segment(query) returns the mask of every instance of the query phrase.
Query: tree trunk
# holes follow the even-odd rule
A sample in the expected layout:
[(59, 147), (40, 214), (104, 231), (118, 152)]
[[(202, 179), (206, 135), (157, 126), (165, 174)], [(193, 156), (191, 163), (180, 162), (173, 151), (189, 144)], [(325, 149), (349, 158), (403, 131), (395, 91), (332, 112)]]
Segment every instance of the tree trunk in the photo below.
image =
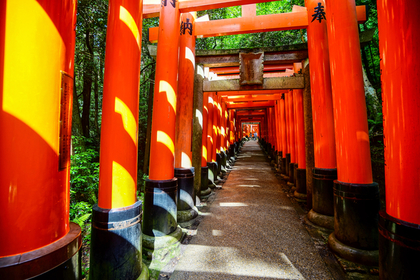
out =
[[(90, 135), (90, 108), (91, 102), (92, 80), (92, 67), (88, 61), (89, 59), (86, 59), (87, 62), (84, 64), (83, 79), (83, 88), (82, 92), (83, 98), (82, 126), (83, 136), (88, 138)], [(90, 37), (90, 32), (87, 28), (86, 35), (86, 46), (88, 51), (90, 55), (91, 60), (93, 57), (93, 50), (89, 43)]]
[(82, 124), (80, 114), (80, 110), (79, 106), (80, 106), (77, 93), (75, 80), (74, 78), (74, 82), (73, 103), (72, 124), (72, 135), (78, 136), (82, 135)]
[[(149, 91), (148, 108), (147, 129), (146, 136), (146, 140), (144, 154), (143, 169), (143, 173), (145, 174), (149, 174), (149, 168), (150, 148), (151, 135), (152, 121), (153, 99), (154, 97), (154, 86), (155, 86), (153, 82), (151, 82), (150, 85)], [(154, 80), (155, 75), (154, 72), (151, 76)]]

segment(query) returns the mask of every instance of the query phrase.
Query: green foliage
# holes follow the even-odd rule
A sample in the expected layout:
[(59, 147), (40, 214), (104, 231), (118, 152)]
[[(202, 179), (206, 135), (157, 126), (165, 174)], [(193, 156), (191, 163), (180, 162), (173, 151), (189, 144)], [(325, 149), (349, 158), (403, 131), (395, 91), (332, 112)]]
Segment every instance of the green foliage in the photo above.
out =
[(89, 219), (91, 215), (92, 209), (92, 205), (84, 201), (79, 201), (81, 202), (72, 203), (70, 209), (70, 220), (75, 223), (76, 223), (83, 229), (85, 224)]
[[(71, 168), (70, 172), (71, 180), (70, 179), (71, 187), (71, 201), (85, 201), (91, 204), (97, 203), (97, 197), (99, 178), (99, 151), (89, 146), (93, 140), (82, 137), (73, 136), (72, 138), (74, 150), (74, 153), (71, 157)], [(81, 144), (82, 141), (84, 145)]]

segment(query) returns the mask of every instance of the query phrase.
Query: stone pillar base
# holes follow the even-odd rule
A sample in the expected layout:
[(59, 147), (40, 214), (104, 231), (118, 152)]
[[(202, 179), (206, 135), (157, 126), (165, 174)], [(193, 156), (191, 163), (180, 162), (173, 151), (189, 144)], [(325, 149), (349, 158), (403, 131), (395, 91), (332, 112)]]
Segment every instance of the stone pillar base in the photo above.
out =
[(179, 226), (183, 228), (191, 226), (195, 221), (198, 216), (198, 211), (196, 207), (191, 208), (193, 209), (185, 210), (178, 210), (177, 213), (177, 221)]
[(294, 193), (294, 197), (300, 202), (306, 202), (307, 196), (306, 194), (302, 194), (297, 192), (296, 190)]
[(334, 230), (334, 216), (330, 216), (321, 214), (316, 212), (312, 209), (311, 209), (308, 214), (307, 216), (309, 221), (311, 222), (317, 226), (330, 230)]
[(167, 235), (157, 237), (155, 236), (150, 236), (143, 234), (142, 238), (143, 240), (143, 253), (150, 262), (149, 268), (151, 276), (157, 279), (161, 270), (165, 267), (170, 260), (180, 255), (180, 245), (183, 238), (184, 234), (181, 228), (177, 227), (175, 231)]
[[(331, 233), (328, 239), (328, 244), (331, 250), (339, 256), (343, 258), (352, 262), (370, 266), (377, 266), (379, 258), (379, 250), (364, 250), (356, 248), (346, 245), (341, 242), (336, 238), (334, 233)], [(400, 279), (402, 278), (397, 278)]]

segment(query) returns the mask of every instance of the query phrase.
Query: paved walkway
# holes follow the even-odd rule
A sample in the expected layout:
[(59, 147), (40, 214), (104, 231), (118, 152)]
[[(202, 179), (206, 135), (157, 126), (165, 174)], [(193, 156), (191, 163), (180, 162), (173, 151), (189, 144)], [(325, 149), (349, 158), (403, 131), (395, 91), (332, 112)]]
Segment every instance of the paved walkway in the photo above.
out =
[(195, 279), (243, 279), (247, 280), (266, 279), (333, 279), (314, 245), (313, 241), (304, 227), (290, 200), (282, 190), (280, 185), (257, 142), (251, 141), (245, 144), (239, 157), (222, 190), (218, 190), (214, 201), (198, 227), (197, 234), (187, 246), (170, 279), (178, 280)]

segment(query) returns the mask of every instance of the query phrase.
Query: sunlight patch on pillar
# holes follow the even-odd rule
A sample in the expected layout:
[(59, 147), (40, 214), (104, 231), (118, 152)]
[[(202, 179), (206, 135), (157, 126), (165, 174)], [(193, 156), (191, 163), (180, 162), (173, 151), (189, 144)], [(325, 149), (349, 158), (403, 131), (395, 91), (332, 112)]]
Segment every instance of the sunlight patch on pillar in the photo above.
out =
[(201, 112), (197, 109), (196, 110), (196, 118), (197, 118), (201, 128), (203, 128), (203, 116)]
[[(62, 38), (48, 15), (37, 1), (29, 0), (21, 0), (19, 1), (7, 1), (6, 10), (7, 21), (5, 31), (1, 36), (5, 36), (4, 47), (3, 85), (0, 103), (4, 112), (8, 113), (21, 121), (37, 133), (51, 148), (58, 156), (59, 152), (59, 126), (56, 121), (60, 119), (60, 92), (61, 86), (60, 71), (64, 68), (65, 48)], [(42, 33), (38, 29), (39, 25), (43, 28)]]
[(167, 147), (171, 152), (174, 157), (174, 144), (172, 140), (165, 132), (161, 131), (157, 131), (157, 142), (160, 143), (161, 143)]
[(181, 165), (183, 168), (187, 168), (192, 167), (192, 163), (191, 159), (188, 155), (183, 152), (182, 151), (181, 160)]
[(168, 82), (161, 80), (159, 83), (159, 92), (165, 92), (168, 103), (170, 104), (176, 115), (176, 94), (174, 90), (170, 84)]
[(130, 14), (128, 10), (127, 10), (122, 6), (120, 6), (120, 15), (119, 17), (121, 21), (125, 23), (130, 30), (134, 37), (139, 48), (139, 52), (141, 49), (141, 39), (140, 35), (139, 30), (135, 21), (131, 14)]
[[(163, 192), (154, 192), (153, 195), (153, 205), (159, 207), (163, 209), (172, 216), (172, 218), (175, 222), (177, 219), (177, 206), (175, 202), (167, 193)], [(152, 229), (155, 237), (165, 236), (166, 234), (156, 229)]]
[(190, 194), (184, 190), (182, 189), (180, 189), (179, 192), (179, 200), (184, 202), (185, 203), (191, 207), (189, 208), (194, 208), (194, 201)]
[(357, 140), (360, 141), (364, 141), (369, 142), (369, 135), (364, 131), (357, 131)]
[(197, 73), (196, 71), (197, 75), (198, 75), (202, 77), (204, 80), (204, 71), (203, 67), (199, 65), (197, 68)]
[(193, 68), (195, 68), (195, 58), (194, 54), (190, 48), (186, 47), (185, 50), (185, 59), (189, 60), (192, 64)]
[(124, 167), (117, 163), (118, 162), (113, 161), (112, 168), (112, 208), (118, 208), (128, 206), (134, 204), (136, 200), (136, 185), (135, 181), (128, 171)]
[(115, 112), (120, 114), (122, 118), (123, 126), (125, 130), (129, 135), (133, 141), (134, 144), (137, 145), (137, 127), (136, 120), (128, 106), (120, 99), (117, 96), (115, 99)]
[(202, 156), (206, 161), (207, 163), (207, 150), (206, 146), (202, 145)]

